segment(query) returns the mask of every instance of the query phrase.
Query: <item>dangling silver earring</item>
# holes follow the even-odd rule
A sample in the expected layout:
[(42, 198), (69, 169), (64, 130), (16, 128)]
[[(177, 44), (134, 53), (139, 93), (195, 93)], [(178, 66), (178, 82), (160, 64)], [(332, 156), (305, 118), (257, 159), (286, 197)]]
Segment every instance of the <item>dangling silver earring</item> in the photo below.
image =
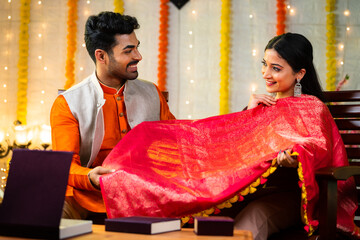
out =
[(294, 91), (294, 97), (301, 97), (302, 91), (302, 87), (300, 83), (300, 79), (295, 80), (298, 82), (295, 84)]

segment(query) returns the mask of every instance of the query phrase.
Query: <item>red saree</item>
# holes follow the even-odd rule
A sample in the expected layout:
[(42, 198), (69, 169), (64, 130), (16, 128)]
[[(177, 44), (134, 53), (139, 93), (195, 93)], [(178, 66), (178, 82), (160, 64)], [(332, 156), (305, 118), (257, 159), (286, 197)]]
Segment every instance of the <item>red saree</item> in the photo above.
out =
[[(348, 165), (345, 149), (337, 128), (326, 106), (315, 97), (304, 95), (300, 98), (292, 97), (278, 100), (276, 105), (269, 107), (261, 105), (251, 110), (198, 120), (174, 120), (154, 122), (144, 122), (133, 129), (121, 140), (104, 161), (103, 166), (116, 169), (116, 172), (100, 177), (100, 183), (103, 197), (109, 218), (138, 215), (147, 216), (182, 217), (185, 222), (190, 215), (209, 215), (224, 207), (231, 207), (232, 202), (240, 200), (248, 194), (254, 192), (257, 186), (265, 182), (267, 176), (277, 169), (273, 160), (279, 151), (290, 148), (298, 154), (299, 166), (298, 171), (300, 180), (299, 185), (302, 189), (302, 209), (305, 228), (311, 235), (318, 224), (316, 217), (316, 206), (318, 199), (318, 188), (315, 178), (315, 171), (322, 167)], [(354, 225), (353, 220), (356, 204), (355, 188), (353, 178), (339, 184), (338, 228), (354, 235), (360, 236), (358, 228)]]

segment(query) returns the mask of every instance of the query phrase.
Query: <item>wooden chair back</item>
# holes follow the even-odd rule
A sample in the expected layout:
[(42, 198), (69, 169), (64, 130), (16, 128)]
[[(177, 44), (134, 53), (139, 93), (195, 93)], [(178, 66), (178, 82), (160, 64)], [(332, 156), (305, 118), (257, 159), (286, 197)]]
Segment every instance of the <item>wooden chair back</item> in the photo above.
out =
[[(345, 145), (348, 158), (351, 166), (360, 166), (360, 90), (353, 90), (349, 91), (324, 91), (324, 97), (330, 111), (339, 129), (342, 138)], [(354, 176), (357, 187), (358, 200), (360, 200), (360, 176)], [(355, 220), (358, 226), (360, 223), (360, 209), (358, 209), (356, 213)]]

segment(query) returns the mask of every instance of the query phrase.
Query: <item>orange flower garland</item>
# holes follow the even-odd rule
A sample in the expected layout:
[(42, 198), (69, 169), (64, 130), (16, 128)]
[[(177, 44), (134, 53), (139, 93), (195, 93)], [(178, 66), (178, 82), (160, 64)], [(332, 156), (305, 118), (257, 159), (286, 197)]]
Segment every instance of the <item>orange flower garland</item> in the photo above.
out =
[(18, 81), (17, 104), (17, 120), (21, 122), (22, 124), (26, 124), (27, 106), (27, 96), (28, 74), (28, 63), (29, 41), (29, 35), (28, 31), (29, 29), (28, 25), (30, 22), (30, 0), (21, 0), (20, 13), (20, 22), (19, 45), (19, 58), (17, 66), (18, 68)]
[(285, 0), (277, 0), (277, 12), (276, 10), (277, 16), (277, 24), (276, 26), (277, 30), (276, 34), (279, 35), (284, 34), (285, 32), (286, 11), (286, 7), (284, 1)]
[(68, 13), (67, 28), (68, 32), (67, 37), (67, 55), (65, 71), (65, 75), (67, 80), (64, 87), (66, 89), (70, 88), (75, 82), (75, 72), (74, 74), (75, 67), (75, 63), (76, 41), (76, 37), (77, 27), (76, 22), (78, 18), (77, 11), (78, 11), (77, 7), (78, 1), (76, 0), (68, 0), (67, 4), (68, 8)]
[(159, 46), (158, 51), (159, 49), (158, 60), (158, 80), (157, 84), (160, 90), (161, 91), (165, 91), (166, 89), (167, 65), (166, 64), (167, 55), (168, 47), (167, 49), (168, 43), (168, 26), (169, 12), (169, 8), (168, 4), (169, 0), (161, 0), (160, 5), (160, 16), (159, 37)]

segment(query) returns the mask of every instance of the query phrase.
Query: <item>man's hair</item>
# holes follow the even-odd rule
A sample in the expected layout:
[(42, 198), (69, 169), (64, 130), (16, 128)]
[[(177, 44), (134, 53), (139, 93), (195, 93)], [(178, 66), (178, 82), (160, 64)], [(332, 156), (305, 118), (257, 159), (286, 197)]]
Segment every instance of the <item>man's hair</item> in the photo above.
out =
[(95, 51), (97, 49), (101, 49), (108, 53), (108, 54), (112, 54), (112, 49), (117, 43), (114, 35), (121, 34), (131, 34), (134, 30), (139, 28), (140, 26), (138, 23), (136, 18), (126, 15), (122, 15), (118, 13), (106, 11), (107, 12), (102, 12), (97, 15), (90, 16), (87, 21), (85, 27), (85, 40), (87, 51), (92, 59), (96, 64)]

